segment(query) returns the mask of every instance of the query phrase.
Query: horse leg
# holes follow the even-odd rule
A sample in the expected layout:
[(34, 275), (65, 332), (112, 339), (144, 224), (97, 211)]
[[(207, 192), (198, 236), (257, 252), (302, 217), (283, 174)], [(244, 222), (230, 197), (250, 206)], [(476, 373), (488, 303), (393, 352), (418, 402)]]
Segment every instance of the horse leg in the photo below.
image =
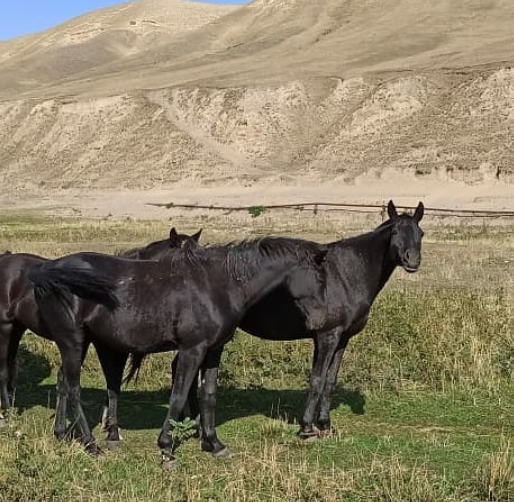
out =
[(67, 431), (66, 417), (67, 415), (67, 396), (65, 386), (63, 369), (61, 364), (57, 373), (56, 394), (57, 394), (56, 401), (56, 406), (54, 426), (54, 435), (58, 440), (62, 440), (66, 437)]
[(14, 324), (12, 329), (8, 351), (8, 385), (7, 383), (10, 403), (12, 407), (14, 404), (18, 367), (17, 362), (17, 355), (21, 339), (25, 331), (25, 327), (18, 324)]
[(95, 347), (106, 380), (107, 388), (107, 405), (104, 411), (102, 419), (103, 430), (107, 432), (106, 444), (108, 449), (117, 449), (121, 438), (118, 423), (117, 410), (118, 398), (120, 394), (124, 371), (129, 353), (123, 353), (109, 349), (102, 345), (95, 343)]
[(8, 390), (8, 351), (10, 340), (10, 336), (12, 329), (12, 324), (5, 324), (0, 326), (0, 427), (5, 427), (7, 424), (6, 418), (10, 405)]
[(86, 450), (92, 453), (98, 453), (99, 451), (88, 424), (80, 402), (80, 381), (81, 367), (83, 352), (83, 335), (75, 333), (64, 333), (63, 336), (55, 337), (61, 356), (62, 378), (57, 390), (67, 397), (63, 400), (58, 400), (58, 409), (56, 409), (56, 426), (54, 429), (55, 436), (60, 437), (57, 430), (57, 420), (66, 417), (66, 405), (68, 404), (72, 421), (72, 428), (77, 427), (80, 431), (80, 439)]
[(230, 451), (220, 441), (217, 436), (215, 426), (215, 417), (217, 376), (223, 347), (219, 347), (210, 353), (208, 353), (202, 366), (202, 389), (200, 405), (201, 409), (200, 415), (202, 436), (201, 439), (201, 446), (202, 450), (212, 453), (217, 458), (230, 458)]
[[(197, 372), (190, 388), (188, 395), (189, 416), (196, 421), (197, 425), (197, 430), (193, 437), (200, 438), (201, 436), (200, 406), (198, 398), (198, 384), (199, 376)], [(175, 380), (175, 376), (179, 357), (179, 353), (177, 353), (172, 362), (172, 385)], [(183, 412), (180, 418), (182, 420), (186, 419), (185, 412)]]
[(327, 336), (319, 335), (314, 339), (315, 347), (312, 373), (310, 380), (310, 387), (306, 405), (302, 419), (299, 434), (302, 439), (308, 439), (317, 437), (320, 433), (315, 430), (314, 423), (315, 415), (321, 395), (326, 385), (327, 375), (328, 369), (333, 358), (338, 341), (338, 337), (334, 336), (331, 331)]
[[(62, 364), (58, 371), (56, 390), (58, 404), (59, 400), (62, 404), (59, 410), (59, 415), (57, 412), (57, 404), (56, 407), (56, 411), (55, 420), (56, 426), (54, 426), (54, 434), (58, 439), (62, 439), (73, 429), (76, 424), (72, 424), (69, 431), (66, 424), (66, 420), (68, 413), (68, 402), (64, 387), (64, 377), (62, 368)], [(81, 369), (83, 365), (91, 342), (87, 339), (85, 339), (82, 344), (81, 355)], [(80, 436), (80, 432), (76, 433)], [(57, 428), (58, 432), (55, 432)]]
[(19, 326), (10, 323), (0, 325), (0, 427), (5, 426), (7, 418), (8, 411), (12, 403), (14, 388), (16, 377), (16, 357), (19, 344), (23, 331)]
[(349, 341), (349, 338), (343, 338), (336, 350), (328, 370), (326, 384), (320, 400), (318, 416), (316, 421), (316, 425), (322, 436), (334, 435), (335, 431), (331, 426), (330, 417), (330, 411), (332, 395), (337, 382), (337, 378), (343, 356)]
[(158, 445), (161, 450), (163, 461), (163, 467), (167, 469), (173, 468), (176, 461), (174, 456), (174, 452), (182, 442), (182, 438), (172, 430), (173, 425), (172, 422), (179, 420), (185, 406), (189, 390), (205, 357), (207, 350), (205, 346), (197, 347), (181, 351), (179, 356), (174, 380), (171, 392), (169, 408), (160, 434), (158, 440)]

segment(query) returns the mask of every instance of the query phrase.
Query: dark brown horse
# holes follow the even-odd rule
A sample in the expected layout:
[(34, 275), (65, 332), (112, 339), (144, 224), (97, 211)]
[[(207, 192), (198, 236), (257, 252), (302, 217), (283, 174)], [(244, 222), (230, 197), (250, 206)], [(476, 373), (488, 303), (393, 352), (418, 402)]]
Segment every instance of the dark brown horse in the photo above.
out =
[[(16, 383), (17, 353), (21, 338), (27, 329), (39, 335), (52, 340), (51, 335), (42, 324), (32, 292), (32, 287), (27, 280), (27, 272), (30, 267), (45, 262), (46, 258), (30, 254), (8, 252), (0, 256), (0, 426), (4, 425), (8, 410), (13, 401)], [(201, 230), (192, 236), (180, 234), (172, 227), (167, 239), (154, 242), (143, 248), (136, 248), (120, 254), (125, 257), (136, 259), (153, 259), (157, 260), (167, 255), (171, 249), (179, 248), (187, 241), (196, 243), (200, 236)], [(108, 393), (110, 397), (110, 408), (115, 411), (116, 405), (116, 397), (120, 390), (121, 378), (116, 375), (108, 387)], [(81, 358), (85, 358), (89, 344), (86, 340)], [(122, 374), (126, 362), (119, 361)], [(113, 435), (118, 434), (116, 424), (113, 428)], [(117, 423), (116, 417), (111, 422)]]

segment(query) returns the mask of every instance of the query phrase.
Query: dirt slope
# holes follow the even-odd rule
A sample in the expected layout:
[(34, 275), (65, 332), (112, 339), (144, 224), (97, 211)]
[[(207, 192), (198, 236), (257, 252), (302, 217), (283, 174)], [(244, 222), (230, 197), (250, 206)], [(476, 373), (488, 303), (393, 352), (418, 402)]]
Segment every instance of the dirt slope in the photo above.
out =
[(442, 186), (449, 181), (488, 185), (514, 182), (514, 29), (514, 2), (503, 0), (257, 0), (243, 7), (217, 7), (178, 0), (141, 0), (79, 18), (47, 32), (0, 44), (0, 174), (12, 187), (36, 190), (54, 188), (147, 189), (246, 186), (310, 186), (335, 183), (345, 187), (400, 178), (408, 182), (428, 181)]
[(175, 36), (195, 30), (209, 22), (234, 10), (235, 6), (225, 6), (209, 5), (179, 0), (139, 0), (104, 9), (78, 17), (60, 26), (38, 34), (0, 43), (0, 63), (2, 71), (0, 75), (0, 86), (7, 96), (10, 92), (19, 95), (25, 87), (31, 95), (36, 94), (41, 87), (61, 83), (63, 79), (72, 79), (75, 75), (90, 69), (104, 68), (101, 72), (107, 72), (110, 65), (146, 51), (154, 52), (159, 45), (167, 44)]

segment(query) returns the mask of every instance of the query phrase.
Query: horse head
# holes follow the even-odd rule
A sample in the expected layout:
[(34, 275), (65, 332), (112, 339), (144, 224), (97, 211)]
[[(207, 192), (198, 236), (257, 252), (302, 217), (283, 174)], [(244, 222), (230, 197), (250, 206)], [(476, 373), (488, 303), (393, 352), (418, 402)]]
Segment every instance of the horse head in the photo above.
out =
[(424, 206), (422, 202), (419, 203), (413, 215), (405, 213), (399, 215), (393, 201), (389, 201), (387, 209), (391, 225), (391, 237), (389, 250), (390, 256), (395, 262), (399, 266), (409, 273), (415, 272), (419, 269), (421, 261), (421, 243), (424, 233), (419, 226), (419, 222), (423, 218), (424, 210)]

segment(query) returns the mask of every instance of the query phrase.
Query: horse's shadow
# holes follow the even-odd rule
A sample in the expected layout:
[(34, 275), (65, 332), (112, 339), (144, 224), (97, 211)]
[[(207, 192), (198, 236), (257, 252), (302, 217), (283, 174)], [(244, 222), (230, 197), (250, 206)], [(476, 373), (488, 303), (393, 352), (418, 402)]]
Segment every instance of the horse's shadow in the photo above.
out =
[[(262, 415), (271, 418), (284, 420), (290, 423), (298, 423), (307, 397), (308, 389), (270, 389), (255, 385), (248, 388), (241, 388), (221, 385), (218, 390), (218, 395), (216, 411), (217, 425), (245, 416)], [(15, 405), (20, 415), (37, 406), (55, 409), (55, 385), (44, 382), (52, 373), (51, 365), (44, 356), (29, 351), (22, 344), (19, 351), (19, 374)], [(118, 412), (121, 427), (130, 430), (138, 430), (162, 427), (170, 394), (169, 387), (158, 390), (139, 390), (133, 386), (123, 390), (119, 401)], [(98, 425), (103, 406), (106, 400), (105, 389), (86, 387), (82, 389), (81, 399), (84, 409), (92, 426)], [(338, 387), (334, 393), (332, 401), (332, 409), (342, 405), (348, 406), (354, 414), (364, 414), (365, 396), (361, 391)]]
[(17, 387), (20, 394), (39, 394), (41, 390), (41, 383), (52, 375), (52, 367), (48, 360), (42, 355), (34, 351), (29, 351), (23, 343), (19, 347), (17, 357), (18, 364)]
[[(275, 390), (262, 387), (238, 388), (220, 386), (218, 394), (216, 413), (216, 421), (218, 426), (232, 420), (249, 416), (260, 415), (275, 419), (284, 420), (291, 424), (298, 423), (307, 395), (307, 389), (287, 389)], [(170, 394), (169, 389), (145, 391), (130, 389), (122, 392), (119, 402), (118, 411), (120, 426), (125, 429), (132, 430), (155, 429), (162, 427)], [(20, 415), (36, 406), (55, 408), (55, 385), (42, 384), (28, 391), (24, 387), (18, 392), (16, 405)], [(91, 426), (98, 425), (107, 393), (100, 388), (82, 388), (82, 403)], [(360, 391), (339, 388), (333, 393), (332, 408), (336, 408), (342, 405), (348, 406), (354, 414), (364, 414), (365, 397)]]

